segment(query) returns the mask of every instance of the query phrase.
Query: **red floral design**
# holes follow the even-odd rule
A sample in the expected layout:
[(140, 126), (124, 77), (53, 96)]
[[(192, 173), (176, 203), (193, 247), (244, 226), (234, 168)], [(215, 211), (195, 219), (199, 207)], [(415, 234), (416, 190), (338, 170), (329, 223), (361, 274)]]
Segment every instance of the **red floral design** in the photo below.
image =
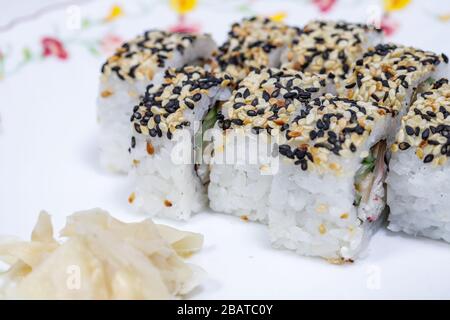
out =
[(100, 49), (102, 53), (108, 56), (112, 54), (124, 41), (120, 36), (112, 34), (107, 34), (100, 42)]
[(42, 38), (41, 42), (43, 49), (43, 56), (46, 57), (54, 56), (62, 60), (66, 60), (68, 58), (68, 54), (64, 47), (63, 43), (57, 39), (49, 37), (46, 37)]
[(170, 30), (171, 32), (188, 33), (197, 33), (200, 31), (200, 27), (197, 25), (190, 25), (182, 24), (178, 24), (171, 27), (170, 26)]
[(392, 36), (397, 30), (399, 26), (398, 22), (392, 19), (389, 15), (385, 14), (382, 18), (381, 20), (380, 27), (383, 31), (386, 36)]
[(189, 33), (196, 33), (200, 31), (200, 25), (186, 22), (186, 20), (185, 15), (179, 15), (178, 18), (178, 22), (174, 25), (169, 28), (170, 32)]
[(313, 0), (312, 3), (317, 6), (321, 13), (328, 13), (333, 8), (337, 1), (338, 0)]

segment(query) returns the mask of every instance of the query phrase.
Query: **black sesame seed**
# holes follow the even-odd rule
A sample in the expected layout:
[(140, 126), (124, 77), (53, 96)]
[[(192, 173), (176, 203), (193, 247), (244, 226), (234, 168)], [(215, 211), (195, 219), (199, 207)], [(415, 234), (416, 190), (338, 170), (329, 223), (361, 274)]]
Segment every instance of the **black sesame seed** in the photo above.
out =
[(252, 116), (252, 117), (257, 115), (257, 112), (254, 110), (248, 110), (247, 113), (248, 116)]
[(311, 93), (320, 91), (319, 90), (319, 88), (313, 87), (308, 87), (310, 88), (306, 88), (305, 91)]
[(410, 144), (406, 142), (401, 142), (399, 145), (399, 149), (402, 150), (408, 150), (406, 149), (410, 148)]
[(142, 132), (139, 124), (137, 123), (135, 123), (134, 126), (136, 132), (140, 134), (142, 134)]
[(360, 135), (362, 135), (364, 132), (365, 131), (364, 128), (358, 125), (355, 127), (355, 132)]
[(409, 88), (409, 85), (404, 79), (401, 83), (402, 86), (407, 89)]
[(226, 129), (230, 128), (231, 124), (231, 121), (228, 119), (227, 119), (223, 121), (222, 128), (224, 130), (228, 130)]
[(173, 89), (173, 93), (176, 94), (180, 94), (181, 92), (181, 88), (180, 87), (176, 87)]
[(407, 134), (411, 136), (412, 135), (414, 135), (414, 129), (411, 127), (407, 125), (406, 124), (405, 129)]
[(303, 100), (309, 100), (311, 97), (311, 92), (307, 91), (308, 92), (300, 92), (298, 95), (299, 98)]
[(194, 109), (194, 105), (195, 107), (194, 103), (193, 103), (189, 101), (185, 100), (185, 102), (186, 106), (190, 109)]
[(131, 147), (134, 148), (135, 148), (136, 144), (136, 140), (134, 136), (131, 138)]
[(357, 79), (356, 83), (357, 81), (357, 86), (360, 88), (362, 86), (362, 82), (361, 79), (363, 78), (357, 77), (356, 81)]
[(107, 62), (105, 62), (101, 67), (101, 73), (104, 73), (106, 65), (109, 63)]
[(300, 160), (304, 159), (306, 155), (307, 154), (305, 150), (297, 148), (294, 152), (294, 155)]
[(319, 142), (321, 143), (317, 143), (313, 146), (316, 148), (324, 148), (330, 150), (334, 149), (333, 148), (332, 146), (327, 143), (325, 143)]
[(434, 157), (434, 155), (432, 154), (428, 154), (424, 159), (424, 163), (428, 163), (432, 161), (433, 161)]
[(322, 138), (324, 135), (324, 130), (320, 129), (319, 131), (318, 129), (317, 136), (317, 137)]
[(197, 102), (201, 100), (202, 96), (200, 93), (196, 93), (192, 98), (193, 101)]
[(254, 127), (250, 130), (257, 135), (262, 131), (265, 130), (261, 127), (256, 127), (258, 126)]
[(156, 127), (156, 129), (158, 137), (162, 137), (162, 132), (160, 128), (158, 127)]
[(301, 163), (301, 169), (304, 171), (306, 171), (308, 167), (307, 163), (304, 159)]
[(316, 127), (319, 129), (323, 129), (324, 128), (324, 124), (322, 120), (320, 118), (316, 123)]
[(233, 105), (234, 110), (235, 109), (238, 109), (243, 106), (245, 106), (245, 104), (240, 102), (236, 103)]
[(279, 153), (286, 156), (287, 154), (287, 153), (291, 151), (291, 147), (289, 145), (285, 144), (279, 146)]
[(430, 111), (426, 111), (427, 115), (429, 115), (431, 117), (436, 117), (436, 114), (434, 112)]
[(426, 128), (422, 133), (422, 139), (424, 140), (428, 139), (428, 138), (430, 134), (430, 132), (429, 128)]
[(292, 92), (289, 92), (283, 95), (283, 98), (288, 99), (292, 99), (297, 97), (298, 95), (298, 93), (294, 91), (290, 91)]

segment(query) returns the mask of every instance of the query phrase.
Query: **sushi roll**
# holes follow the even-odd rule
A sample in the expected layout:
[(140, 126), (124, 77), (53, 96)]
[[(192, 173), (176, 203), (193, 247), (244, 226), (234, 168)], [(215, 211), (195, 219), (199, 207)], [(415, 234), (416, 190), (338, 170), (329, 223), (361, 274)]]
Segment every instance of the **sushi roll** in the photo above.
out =
[(291, 249), (302, 255), (323, 257), (334, 263), (341, 263), (354, 260), (366, 245), (371, 235), (380, 223), (383, 210), (385, 206), (385, 190), (383, 185), (386, 169), (384, 158), (386, 147), (385, 139), (387, 134), (391, 129), (393, 118), (390, 109), (375, 104), (345, 99), (328, 94), (310, 102), (304, 110), (300, 110), (290, 123), (291, 135), (286, 135), (279, 147), (280, 165), (278, 174), (274, 176), (269, 198), (269, 230), (271, 241), (274, 247)]
[(188, 63), (196, 63), (198, 59), (209, 58), (216, 47), (215, 43), (209, 35), (180, 34), (153, 30), (145, 33), (122, 45), (106, 62), (102, 67), (97, 112), (100, 129), (100, 161), (102, 166), (110, 171), (127, 173), (131, 167), (131, 162), (128, 149), (131, 136), (130, 119), (132, 112), (132, 106), (138, 104), (139, 100), (149, 83), (157, 84), (161, 82), (166, 69), (170, 67), (178, 68)]
[(396, 143), (392, 145), (392, 156), (390, 162), (390, 171), (387, 179), (388, 193), (388, 203), (390, 208), (389, 223), (388, 228), (393, 231), (402, 231), (412, 235), (418, 235), (450, 242), (450, 212), (448, 208), (450, 201), (450, 166), (447, 160), (450, 155), (450, 86), (447, 79), (442, 79), (437, 81), (427, 90), (417, 95), (417, 99), (411, 107), (409, 111), (401, 120), (401, 126), (396, 137)]
[(230, 79), (220, 78), (198, 66), (187, 66), (177, 69), (168, 69), (165, 74), (161, 85), (150, 84), (140, 104), (134, 107), (131, 119), (133, 130), (130, 147), (133, 166), (131, 172), (134, 182), (135, 190), (129, 197), (129, 202), (140, 211), (144, 213), (177, 219), (187, 219), (194, 213), (204, 209), (207, 202), (206, 190), (204, 185), (205, 173), (198, 172), (197, 158), (194, 152), (197, 145), (198, 135), (212, 126), (217, 113), (218, 103), (229, 98), (231, 94), (230, 86)]
[(214, 155), (211, 161), (211, 171), (208, 192), (211, 208), (216, 211), (238, 216), (245, 220), (267, 222), (267, 201), (273, 177), (277, 169), (277, 158), (271, 156), (280, 134), (292, 135), (289, 126), (289, 122), (292, 115), (312, 99), (321, 95), (327, 90), (327, 83), (325, 77), (300, 73), (293, 70), (284, 70), (272, 68), (253, 71), (242, 80), (230, 99), (223, 105), (218, 117), (217, 125), (223, 132), (223, 136), (217, 137), (214, 141)]
[(337, 90), (340, 95), (350, 99), (373, 102), (391, 109), (394, 114), (402, 116), (406, 113), (414, 97), (414, 93), (419, 88), (422, 83), (431, 78), (436, 78), (446, 72), (446, 66), (448, 63), (448, 59), (444, 54), (438, 55), (432, 52), (425, 51), (411, 47), (407, 47), (394, 44), (379, 44), (373, 48), (369, 49), (362, 58), (357, 60), (350, 76), (344, 81), (337, 84)]
[(378, 44), (382, 39), (381, 30), (369, 25), (343, 22), (323, 21), (313, 21), (305, 25), (300, 35), (294, 39), (288, 49), (285, 50), (282, 55), (282, 67), (303, 71), (328, 75), (330, 79), (342, 80), (351, 70), (354, 62), (361, 57), (368, 47)]
[(231, 76), (238, 82), (247, 76), (250, 71), (255, 68), (272, 67), (279, 67), (281, 53), (294, 38), (301, 32), (299, 28), (295, 27), (291, 27), (281, 22), (274, 21), (265, 17), (253, 17), (243, 19), (241, 22), (233, 24), (226, 40), (218, 49), (215, 53), (215, 62), (214, 71), (221, 73), (226, 73)]

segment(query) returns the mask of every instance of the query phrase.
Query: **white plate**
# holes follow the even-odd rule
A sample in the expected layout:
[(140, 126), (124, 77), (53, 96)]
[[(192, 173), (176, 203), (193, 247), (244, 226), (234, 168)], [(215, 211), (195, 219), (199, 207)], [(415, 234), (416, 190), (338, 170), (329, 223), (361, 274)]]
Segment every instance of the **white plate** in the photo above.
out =
[[(145, 218), (132, 212), (126, 201), (130, 190), (125, 177), (108, 174), (100, 169), (97, 160), (97, 132), (95, 106), (99, 68), (104, 57), (92, 55), (86, 48), (87, 44), (94, 43), (108, 32), (129, 36), (151, 27), (167, 27), (175, 22), (175, 18), (164, 3), (157, 1), (146, 14), (138, 14), (137, 5), (124, 4), (125, 16), (115, 22), (91, 27), (84, 31), (70, 30), (65, 27), (65, 10), (59, 10), (0, 34), (0, 43), (9, 45), (11, 57), (7, 62), (7, 76), (0, 84), (0, 112), (2, 119), (2, 132), (0, 136), (0, 234), (28, 237), (40, 210), (45, 209), (51, 213), (58, 230), (63, 225), (66, 216), (74, 211), (95, 207), (106, 208), (118, 218), (128, 221), (135, 221)], [(450, 298), (450, 246), (443, 242), (412, 238), (382, 230), (373, 237), (366, 257), (352, 265), (334, 266), (322, 260), (297, 256), (291, 252), (274, 250), (270, 247), (264, 226), (219, 214), (204, 212), (186, 223), (162, 222), (186, 229), (203, 233), (205, 237), (205, 248), (190, 260), (208, 271), (208, 278), (202, 287), (189, 297), (196, 298)], [(249, 12), (274, 13), (281, 11), (289, 12), (288, 21), (299, 24), (317, 15), (317, 10), (304, 2), (284, 1), (261, 1), (250, 4), (250, 12), (240, 8), (237, 1), (223, 2), (203, 1), (198, 10), (188, 17), (191, 21), (200, 22), (203, 30), (212, 32), (218, 41), (223, 40), (230, 22)], [(426, 11), (414, 2), (409, 9), (398, 13), (396, 18), (403, 23), (394, 40), (432, 50), (449, 52), (449, 41), (439, 41), (437, 36), (448, 32), (449, 25), (436, 20), (433, 12)], [(34, 52), (40, 52), (40, 36), (57, 32), (59, 38), (67, 40), (68, 60), (63, 62), (54, 58), (32, 61), (16, 71), (14, 59), (20, 62), (22, 48), (27, 46)], [(358, 1), (343, 1), (328, 17), (365, 21), (368, 5)], [(81, 6), (84, 17), (104, 17), (110, 4), (104, 2)]]

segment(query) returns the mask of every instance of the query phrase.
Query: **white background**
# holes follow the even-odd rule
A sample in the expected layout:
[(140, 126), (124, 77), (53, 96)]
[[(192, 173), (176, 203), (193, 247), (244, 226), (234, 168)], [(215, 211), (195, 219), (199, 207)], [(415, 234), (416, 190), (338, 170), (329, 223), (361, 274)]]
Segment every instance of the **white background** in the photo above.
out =
[[(108, 174), (100, 169), (97, 159), (97, 130), (95, 108), (99, 70), (103, 57), (93, 57), (83, 46), (68, 45), (70, 60), (63, 62), (53, 59), (34, 62), (15, 72), (12, 67), (7, 78), (0, 82), (0, 112), (2, 119), (0, 139), (0, 234), (28, 237), (40, 210), (45, 209), (51, 213), (58, 230), (63, 224), (66, 216), (74, 211), (97, 207), (109, 210), (114, 216), (127, 221), (136, 221), (145, 218), (134, 213), (126, 202), (131, 189), (125, 177)], [(215, 213), (204, 212), (186, 223), (158, 220), (188, 230), (200, 232), (205, 235), (205, 248), (190, 260), (208, 271), (208, 277), (202, 287), (191, 294), (192, 298), (407, 298), (450, 298), (450, 245), (443, 242), (414, 238), (381, 230), (373, 237), (366, 257), (351, 265), (335, 266), (318, 259), (297, 256), (292, 252), (274, 250), (270, 246), (264, 226)], [(22, 47), (26, 45), (39, 51), (39, 36), (56, 32), (63, 38), (95, 39), (109, 30), (124, 36), (131, 36), (147, 28), (166, 27), (174, 23), (176, 19), (163, 0), (156, 2), (148, 16), (130, 19), (124, 18), (114, 23), (82, 32), (67, 30), (64, 26), (65, 10), (59, 10), (0, 34), (0, 47), (8, 45), (15, 59), (19, 60)], [(450, 11), (449, 1), (416, 1), (406, 11), (397, 13), (395, 17), (401, 24), (401, 28), (392, 40), (450, 54), (448, 35), (450, 30), (450, 23), (437, 22), (435, 15)], [(247, 12), (237, 11), (237, 1), (203, 1), (198, 9), (188, 17), (193, 21), (200, 21), (203, 30), (211, 32), (218, 41), (224, 40), (228, 24)], [(269, 14), (283, 10), (289, 13), (286, 21), (299, 25), (319, 15), (318, 11), (304, 1), (256, 1), (254, 7), (257, 12)], [(368, 6), (382, 1), (346, 1), (325, 18), (345, 18), (355, 21), (365, 21)], [(1, 14), (0, 25), (16, 15), (35, 11), (31, 1), (8, 1), (7, 15)], [(82, 6), (83, 16), (100, 17), (106, 14), (111, 2), (104, 1)]]

